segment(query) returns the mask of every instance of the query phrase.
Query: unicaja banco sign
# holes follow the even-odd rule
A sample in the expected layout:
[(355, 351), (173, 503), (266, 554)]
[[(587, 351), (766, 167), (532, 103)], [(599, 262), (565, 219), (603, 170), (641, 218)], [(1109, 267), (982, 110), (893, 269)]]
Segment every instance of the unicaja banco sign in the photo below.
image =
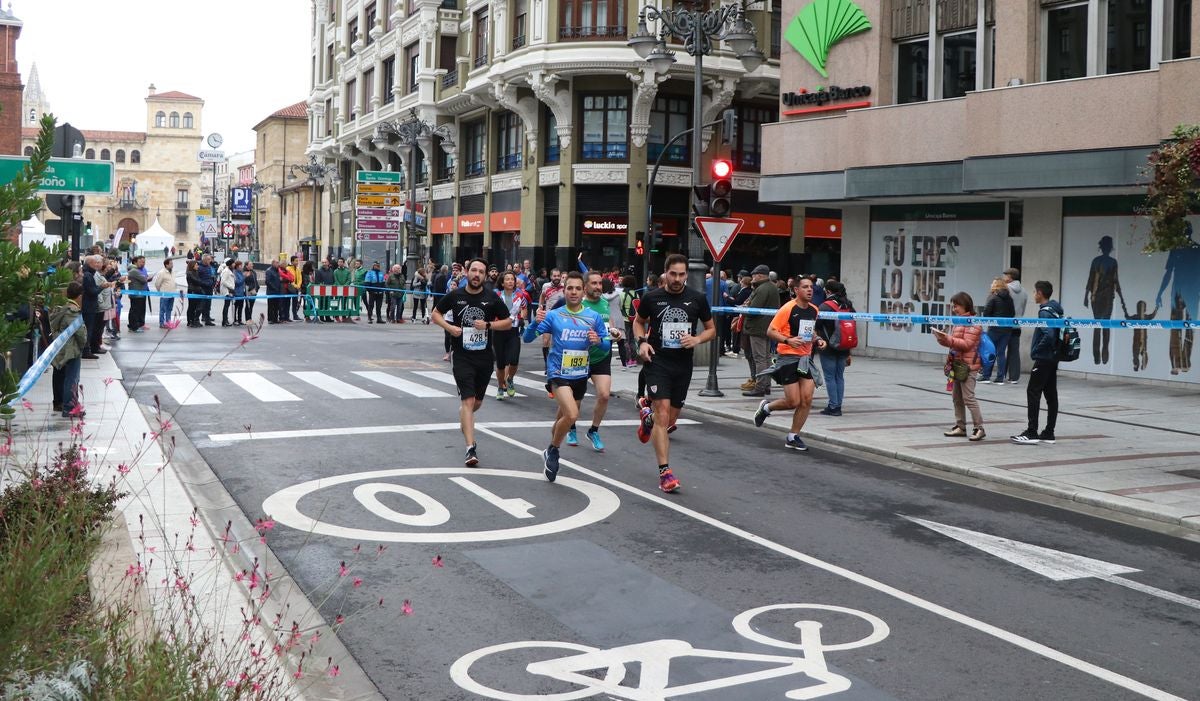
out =
[(794, 49), (799, 53), (824, 77), (828, 78), (826, 64), (830, 48), (839, 41), (851, 35), (869, 30), (871, 25), (863, 10), (850, 0), (814, 0), (798, 13), (788, 27), (784, 36)]

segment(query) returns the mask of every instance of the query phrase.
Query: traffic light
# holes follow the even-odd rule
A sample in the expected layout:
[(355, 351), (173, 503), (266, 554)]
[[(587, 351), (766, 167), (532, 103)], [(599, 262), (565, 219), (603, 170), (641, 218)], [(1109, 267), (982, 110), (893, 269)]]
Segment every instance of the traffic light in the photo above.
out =
[(733, 109), (726, 109), (722, 115), (722, 143), (727, 144), (736, 144), (738, 127), (737, 112)]
[(692, 208), (695, 216), (705, 217), (710, 216), (710, 200), (711, 194), (709, 185), (705, 184), (703, 185), (697, 185), (693, 186), (693, 203)]
[(663, 228), (661, 223), (657, 222), (653, 222), (651, 226), (650, 239), (650, 251), (653, 253), (660, 253), (663, 249)]
[(732, 210), (732, 177), (733, 169), (732, 162), (726, 159), (715, 159), (711, 166), (712, 181), (709, 187), (709, 196), (708, 209), (712, 217), (728, 217)]
[(635, 254), (638, 256), (644, 256), (645, 252), (644, 240), (642, 238), (638, 238), (635, 243)]
[(93, 226), (91, 221), (87, 221), (85, 225), (85, 231), (87, 236), (93, 236)]

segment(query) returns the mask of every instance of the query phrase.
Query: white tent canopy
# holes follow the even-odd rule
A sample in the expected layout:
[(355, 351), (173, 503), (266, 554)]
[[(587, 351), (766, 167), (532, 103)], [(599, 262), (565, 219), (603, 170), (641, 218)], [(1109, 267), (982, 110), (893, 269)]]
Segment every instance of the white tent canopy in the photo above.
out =
[(137, 234), (136, 239), (137, 253), (146, 257), (146, 268), (148, 273), (152, 275), (162, 268), (162, 261), (171, 255), (171, 249), (176, 245), (175, 236), (167, 232), (160, 224), (157, 217), (151, 227), (144, 232)]
[(20, 238), (20, 246), (23, 251), (28, 251), (30, 242), (36, 241), (44, 245), (49, 247), (57, 245), (61, 241), (60, 237), (46, 234), (46, 230), (44, 224), (34, 215), (29, 220), (22, 223)]

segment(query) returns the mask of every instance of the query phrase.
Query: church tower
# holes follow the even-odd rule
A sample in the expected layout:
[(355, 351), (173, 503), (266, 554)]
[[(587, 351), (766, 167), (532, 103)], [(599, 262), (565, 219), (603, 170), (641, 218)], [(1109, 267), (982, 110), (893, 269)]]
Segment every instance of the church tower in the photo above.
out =
[(29, 78), (24, 88), (21, 115), (23, 126), (27, 128), (36, 128), (42, 116), (52, 112), (50, 104), (41, 87), (36, 62), (31, 67)]

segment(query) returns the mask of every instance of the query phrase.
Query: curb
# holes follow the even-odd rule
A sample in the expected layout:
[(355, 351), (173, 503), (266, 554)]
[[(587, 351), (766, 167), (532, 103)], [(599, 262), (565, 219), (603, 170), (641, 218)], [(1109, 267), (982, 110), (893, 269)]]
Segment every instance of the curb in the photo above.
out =
[[(835, 446), (909, 463), (941, 472), (951, 473), (1084, 505), (1182, 528), (1193, 533), (1200, 533), (1200, 517), (1193, 515), (1177, 516), (1164, 513), (1138, 501), (1086, 488), (1068, 486), (1038, 477), (1024, 475), (986, 466), (957, 465), (908, 453), (857, 442), (825, 433), (803, 430), (800, 435), (818, 445)], [(690, 402), (688, 408), (698, 413), (754, 425), (746, 414)], [(612, 395), (634, 400), (634, 391), (612, 389)], [(778, 429), (765, 424), (763, 428)]]

